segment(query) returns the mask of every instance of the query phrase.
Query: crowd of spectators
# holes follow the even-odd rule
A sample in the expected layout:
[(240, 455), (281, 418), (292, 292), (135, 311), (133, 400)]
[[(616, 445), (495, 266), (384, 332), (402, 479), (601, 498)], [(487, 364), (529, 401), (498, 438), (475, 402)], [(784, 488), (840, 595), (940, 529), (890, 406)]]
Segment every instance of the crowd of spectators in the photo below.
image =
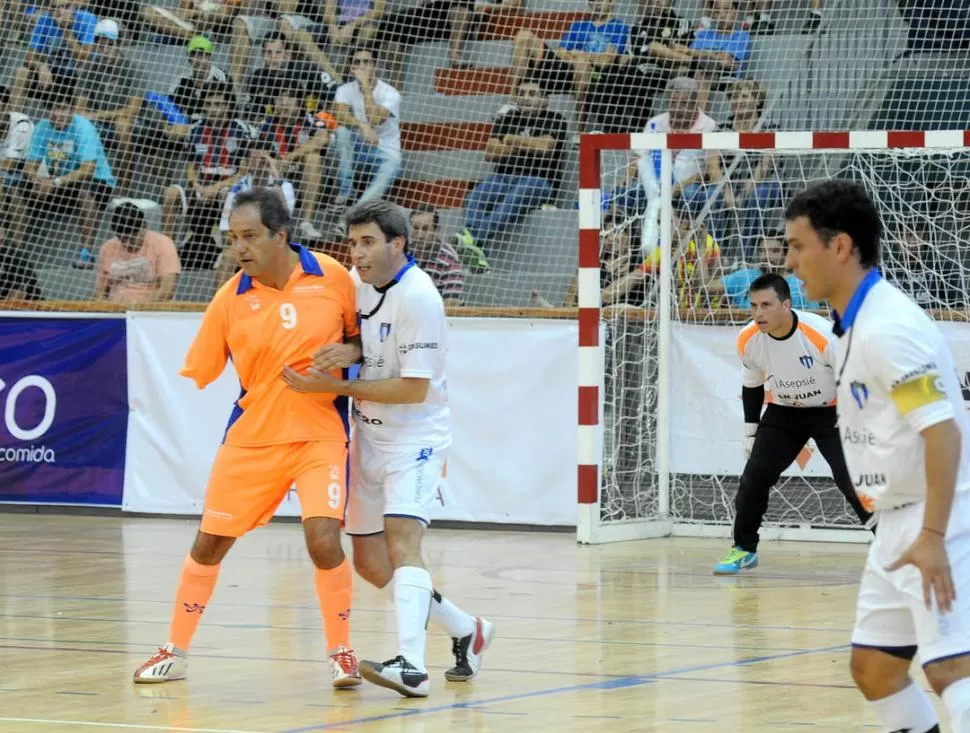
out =
[[(0, 293), (40, 297), (25, 248), (40, 215), (76, 215), (80, 229), (74, 266), (98, 271), (94, 296), (128, 302), (171, 299), (182, 270), (211, 270), (218, 285), (235, 270), (225, 250), (226, 214), (235, 195), (256, 184), (275, 187), (293, 213), (299, 240), (323, 246), (344, 236), (342, 216), (354, 202), (390, 195), (408, 174), (402, 149), (401, 108), (409, 93), (406, 61), (409, 47), (431, 40), (447, 41), (450, 70), (468, 69), (469, 43), (494, 15), (523, 12), (529, 0), (309, 0), (181, 0), (176, 6), (124, 1), (49, 0), (29, 6), (8, 4), (8, 38), (25, 40), (27, 53), (0, 94), (0, 124), (5, 125), (0, 196)], [(465, 272), (490, 272), (489, 253), (502, 244), (512, 225), (536, 209), (575, 207), (575, 197), (563, 186), (576, 132), (772, 130), (766, 83), (748, 74), (754, 36), (777, 32), (773, 0), (705, 0), (700, 17), (682, 17), (671, 0), (638, 0), (635, 18), (617, 16), (613, 0), (588, 0), (588, 12), (555, 40), (526, 23), (513, 35), (507, 101), (496, 110), (483, 155), (491, 171), (469, 188), (457, 231), (440, 231), (441, 212), (425, 205), (412, 210), (416, 253), (450, 303), (462, 302)], [(676, 150), (673, 164), (678, 294), (681, 307), (745, 306), (746, 284), (762, 270), (783, 270), (776, 214), (785, 197), (783, 164), (772, 155), (740, 151), (726, 154)], [(658, 236), (659, 156), (637, 155), (605, 199), (603, 302), (637, 304), (659, 269)], [(124, 51), (131, 43), (182, 46), (187, 70), (167, 89), (147, 89)], [(133, 202), (137, 161), (147, 148), (153, 156), (169, 156), (176, 163), (160, 197), (161, 232), (148, 230), (143, 209)], [(908, 281), (914, 293), (943, 298), (951, 286), (922, 256), (923, 233), (910, 227), (899, 259), (913, 264)], [(805, 0), (802, 33), (821, 32), (823, 0)], [(550, 95), (571, 95), (575, 112), (571, 120), (550, 107)], [(100, 221), (109, 221), (112, 239), (95, 242)], [(213, 61), (219, 45), (228, 51), (226, 70)], [(727, 113), (712, 113), (713, 96), (726, 101)], [(21, 280), (3, 274), (24, 268)], [(789, 274), (800, 304), (802, 290)], [(550, 304), (537, 290), (535, 303)]]

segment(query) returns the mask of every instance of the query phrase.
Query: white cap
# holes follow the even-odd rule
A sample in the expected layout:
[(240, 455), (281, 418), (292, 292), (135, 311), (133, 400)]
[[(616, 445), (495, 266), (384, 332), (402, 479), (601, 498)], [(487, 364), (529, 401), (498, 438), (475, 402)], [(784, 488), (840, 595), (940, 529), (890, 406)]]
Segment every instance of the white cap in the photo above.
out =
[(96, 24), (95, 33), (95, 37), (103, 37), (116, 42), (119, 38), (119, 27), (117, 22), (112, 19), (102, 19)]

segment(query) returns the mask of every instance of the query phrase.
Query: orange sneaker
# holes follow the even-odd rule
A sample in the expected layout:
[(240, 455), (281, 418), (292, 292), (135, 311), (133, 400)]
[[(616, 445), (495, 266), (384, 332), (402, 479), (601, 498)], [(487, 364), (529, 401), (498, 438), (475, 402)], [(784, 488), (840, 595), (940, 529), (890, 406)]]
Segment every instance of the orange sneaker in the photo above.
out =
[(329, 657), (332, 670), (332, 686), (337, 689), (350, 688), (358, 686), (363, 682), (358, 667), (358, 663), (353, 650), (341, 646), (330, 652)]

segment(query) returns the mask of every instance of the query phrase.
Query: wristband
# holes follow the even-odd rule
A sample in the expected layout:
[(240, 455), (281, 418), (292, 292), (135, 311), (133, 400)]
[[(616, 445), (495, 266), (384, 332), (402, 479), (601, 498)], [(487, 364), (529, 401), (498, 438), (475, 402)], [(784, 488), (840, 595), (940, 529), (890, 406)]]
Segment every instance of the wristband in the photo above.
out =
[(744, 427), (746, 437), (753, 437), (755, 436), (759, 426), (759, 423), (745, 423)]
[(928, 532), (937, 535), (941, 537), (945, 537), (945, 533), (929, 527), (923, 526), (922, 531)]

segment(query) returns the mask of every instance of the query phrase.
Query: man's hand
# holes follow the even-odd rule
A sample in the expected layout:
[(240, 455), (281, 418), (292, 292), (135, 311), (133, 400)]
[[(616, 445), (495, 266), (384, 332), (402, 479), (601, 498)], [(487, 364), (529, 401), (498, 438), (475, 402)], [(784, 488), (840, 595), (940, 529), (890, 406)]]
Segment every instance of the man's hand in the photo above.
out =
[(894, 563), (885, 568), (888, 573), (908, 565), (914, 565), (922, 575), (924, 602), (929, 610), (932, 606), (932, 597), (935, 593), (937, 605), (942, 614), (949, 612), (956, 595), (943, 536), (935, 532), (924, 528), (915, 540)]
[(341, 394), (342, 381), (334, 378), (328, 373), (317, 370), (311, 367), (304, 376), (290, 367), (285, 366), (281, 375), (284, 382), (294, 391), (302, 393), (320, 393)]
[(360, 359), (361, 351), (358, 345), (354, 344), (332, 343), (324, 346), (315, 352), (313, 359), (312, 369), (317, 371), (328, 372), (334, 369), (341, 369), (350, 367)]
[(375, 146), (379, 145), (380, 140), (375, 130), (369, 125), (362, 125), (360, 128), (360, 133), (363, 140), (367, 144)]
[(55, 187), (52, 178), (36, 178), (34, 181), (34, 187), (38, 193), (47, 196), (53, 194)]

